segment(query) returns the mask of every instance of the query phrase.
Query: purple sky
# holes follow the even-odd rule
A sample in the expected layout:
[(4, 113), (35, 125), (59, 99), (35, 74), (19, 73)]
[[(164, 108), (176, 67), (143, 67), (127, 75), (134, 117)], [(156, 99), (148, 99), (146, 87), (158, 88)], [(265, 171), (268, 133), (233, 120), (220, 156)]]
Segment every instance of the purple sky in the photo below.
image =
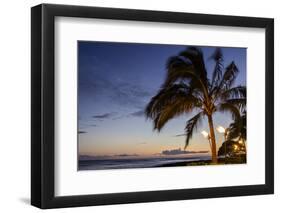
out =
[[(152, 96), (156, 94), (164, 80), (166, 72), (165, 65), (168, 58), (177, 54), (186, 48), (186, 45), (143, 44), (125, 43), (101, 42), (94, 42), (78, 41), (79, 107), (79, 155), (118, 155), (122, 154), (135, 155), (152, 155), (160, 153), (164, 150), (172, 150), (184, 147), (185, 137), (174, 137), (184, 132), (185, 123), (193, 114), (181, 116), (169, 122), (160, 133), (153, 132), (151, 121), (145, 119), (143, 111)], [(222, 48), (224, 59), (224, 65), (226, 66), (234, 60), (240, 71), (235, 84), (238, 85), (246, 85), (246, 48)], [(207, 121), (204, 121), (198, 130), (194, 135), (187, 150), (194, 151), (209, 150), (209, 143), (199, 134), (203, 130), (208, 130)], [(214, 62), (209, 59), (216, 47), (201, 47), (203, 51), (208, 75), (210, 77), (214, 67)], [(215, 126), (220, 125), (227, 127), (231, 121), (231, 116), (225, 112), (225, 114), (217, 113), (214, 117)], [(218, 144), (221, 145), (222, 137), (217, 132)]]

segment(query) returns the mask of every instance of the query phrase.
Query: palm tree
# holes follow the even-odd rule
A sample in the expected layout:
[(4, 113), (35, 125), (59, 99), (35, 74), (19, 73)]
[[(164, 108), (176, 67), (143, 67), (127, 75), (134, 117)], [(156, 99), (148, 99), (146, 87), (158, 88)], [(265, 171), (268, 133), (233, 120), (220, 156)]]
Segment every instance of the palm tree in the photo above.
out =
[(210, 58), (216, 63), (213, 71), (211, 80), (208, 78), (202, 50), (197, 47), (188, 47), (176, 56), (170, 57), (167, 62), (167, 75), (164, 83), (158, 92), (150, 101), (146, 108), (146, 116), (154, 121), (154, 130), (160, 131), (168, 121), (180, 115), (196, 112), (194, 116), (187, 121), (185, 129), (186, 139), (184, 149), (188, 146), (189, 142), (192, 137), (193, 133), (206, 115), (209, 126), (211, 145), (212, 162), (217, 163), (216, 141), (213, 120), (213, 114), (218, 111), (231, 111), (233, 118), (239, 115), (239, 109), (234, 105), (244, 100), (244, 95), (245, 87), (241, 86), (232, 87), (239, 71), (233, 60), (225, 69), (223, 65), (223, 57), (221, 49), (217, 48), (214, 53)]
[(246, 126), (247, 115), (246, 110), (243, 110), (243, 111), (240, 117), (230, 124), (228, 128), (227, 140), (231, 140), (242, 141), (243, 144), (246, 150), (245, 140), (246, 142), (246, 135), (247, 131)]

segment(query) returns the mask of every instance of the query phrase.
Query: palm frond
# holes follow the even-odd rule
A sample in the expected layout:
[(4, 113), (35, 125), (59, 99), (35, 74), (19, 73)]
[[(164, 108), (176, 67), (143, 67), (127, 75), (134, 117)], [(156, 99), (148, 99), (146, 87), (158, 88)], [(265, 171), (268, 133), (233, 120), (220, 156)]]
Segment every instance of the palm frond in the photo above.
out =
[(199, 76), (195, 71), (194, 67), (192, 64), (181, 57), (179, 56), (172, 56), (174, 57), (170, 57), (166, 65), (167, 70), (167, 74), (164, 86), (169, 86), (172, 84), (182, 80), (186, 80), (191, 81), (192, 79), (196, 79), (194, 81), (196, 82), (197, 87), (200, 87)]
[(233, 87), (229, 89), (224, 91), (221, 93), (221, 97), (224, 99), (233, 98), (246, 98), (246, 87), (244, 86), (236, 86), (238, 87)]
[(233, 122), (232, 124), (229, 128), (229, 130), (227, 135), (227, 139), (230, 140), (234, 140), (239, 137), (240, 133), (240, 126), (239, 128), (236, 124), (235, 126)]
[(241, 112), (245, 110), (246, 108), (246, 98), (235, 98), (231, 99), (228, 99), (224, 102), (231, 104), (231, 105), (235, 105)]
[(189, 101), (180, 99), (179, 99), (171, 103), (166, 105), (157, 113), (155, 118), (153, 119), (154, 123), (154, 129), (160, 131), (168, 121), (176, 117), (185, 113), (191, 112), (194, 108), (194, 102)]
[(164, 107), (173, 103), (178, 100), (180, 100), (183, 102), (192, 102), (194, 105), (199, 107), (201, 101), (191, 93), (191, 89), (186, 85), (182, 83), (178, 83), (180, 84), (175, 84), (168, 87), (164, 87), (161, 89), (159, 91), (150, 101), (147, 106), (145, 111), (148, 118), (154, 119), (158, 116), (159, 112), (163, 110)]
[(186, 148), (189, 144), (189, 142), (192, 137), (194, 130), (196, 130), (199, 125), (200, 125), (202, 120), (203, 120), (204, 115), (205, 115), (203, 111), (200, 112), (193, 117), (187, 121), (185, 129), (186, 133), (186, 140), (184, 149), (186, 149)]
[(212, 77), (211, 88), (217, 87), (218, 86), (220, 81), (222, 77), (223, 67), (223, 56), (221, 48), (216, 48), (215, 53), (214, 51), (213, 55), (209, 58), (212, 59), (215, 61), (215, 65)]
[(247, 130), (246, 123), (246, 111), (244, 111), (244, 112), (240, 117), (240, 121), (236, 120), (229, 125), (228, 130), (227, 139), (235, 140), (236, 139), (243, 139), (245, 142), (246, 138), (246, 134)]
[(194, 96), (190, 93), (190, 89), (187, 85), (183, 84), (175, 84), (169, 87), (165, 87), (160, 90), (157, 95), (153, 97), (147, 106), (145, 111), (147, 118), (153, 119), (154, 125), (154, 129), (161, 130), (167, 121), (181, 114), (190, 112), (194, 107), (202, 107), (201, 100)]
[[(200, 78), (205, 85), (206, 86), (208, 86), (208, 82), (207, 73), (205, 66), (203, 54), (202, 50), (198, 47), (189, 47), (187, 48), (179, 54), (179, 55), (183, 57), (187, 60), (191, 62), (191, 63), (194, 67), (196, 73)], [(192, 85), (198, 83), (192, 81), (191, 84)]]
[(234, 82), (236, 78), (239, 71), (237, 67), (233, 61), (226, 67), (226, 68), (221, 80), (218, 86), (214, 86), (211, 91), (210, 94), (213, 98), (215, 100), (219, 98), (223, 92), (230, 89)]
[(233, 60), (228, 66), (227, 66), (222, 78), (220, 85), (221, 85), (220, 88), (222, 87), (227, 90), (228, 89), (232, 86), (236, 78), (238, 73), (239, 73), (239, 71), (237, 67), (234, 62)]
[(238, 108), (233, 104), (226, 102), (219, 104), (216, 106), (216, 111), (225, 112), (230, 112), (232, 116), (233, 120), (240, 120), (240, 112)]

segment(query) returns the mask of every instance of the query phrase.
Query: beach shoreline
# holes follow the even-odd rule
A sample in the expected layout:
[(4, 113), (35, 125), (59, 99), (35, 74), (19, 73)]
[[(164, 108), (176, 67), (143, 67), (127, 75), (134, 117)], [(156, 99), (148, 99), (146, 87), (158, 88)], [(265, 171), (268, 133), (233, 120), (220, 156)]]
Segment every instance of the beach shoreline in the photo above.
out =
[(109, 167), (105, 165), (101, 166), (101, 165), (97, 167), (98, 166), (93, 167), (93, 165), (88, 165), (88, 166), (79, 164), (78, 171), (93, 170), (98, 170), (127, 169), (149, 168), (173, 167), (199, 166), (218, 165), (242, 164), (246, 164), (246, 158), (244, 157), (230, 157), (225, 160), (224, 158), (218, 158), (218, 162), (215, 164), (212, 163), (211, 159), (187, 159), (183, 161), (173, 162), (165, 162), (155, 165), (136, 165), (138, 164), (132, 165), (134, 164), (129, 165), (125, 165), (111, 166)]
[(245, 164), (247, 163), (245, 158), (230, 158), (225, 160), (224, 158), (219, 158), (217, 164), (213, 164), (211, 160), (198, 160), (182, 162), (168, 163), (156, 166), (156, 168), (159, 167), (170, 167), (187, 166), (196, 166), (213, 165), (222, 165), (239, 164)]

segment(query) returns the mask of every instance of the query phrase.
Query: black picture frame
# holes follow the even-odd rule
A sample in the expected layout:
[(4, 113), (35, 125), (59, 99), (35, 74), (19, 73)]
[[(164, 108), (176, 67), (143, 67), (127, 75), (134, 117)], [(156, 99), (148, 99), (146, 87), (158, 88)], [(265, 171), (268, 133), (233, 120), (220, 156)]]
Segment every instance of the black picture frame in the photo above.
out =
[[(97, 7), (73, 6), (46, 4), (42, 4), (31, 8), (31, 97), (31, 127), (32, 131), (31, 136), (31, 204), (42, 209), (50, 208), (71, 207), (97, 205), (131, 203), (162, 201), (205, 198), (215, 198), (220, 197), (270, 194), (274, 193), (274, 20), (269, 18), (262, 18), (230, 16), (154, 11), (123, 9), (118, 9)], [(54, 104), (55, 104), (54, 95), (55, 90), (54, 85), (54, 52), (55, 48), (54, 43), (54, 21), (57, 16), (70, 17), (94, 18), (137, 21), (171, 23), (245, 27), (254, 28), (261, 28), (265, 29), (266, 38), (265, 59), (266, 62), (265, 67), (266, 76), (265, 80), (266, 90), (266, 102), (265, 155), (265, 184), (257, 185), (235, 186), (230, 186), (210, 188), (185, 189), (121, 193), (71, 196), (65, 196), (55, 197), (54, 192), (55, 187), (54, 134), (55, 111)]]

